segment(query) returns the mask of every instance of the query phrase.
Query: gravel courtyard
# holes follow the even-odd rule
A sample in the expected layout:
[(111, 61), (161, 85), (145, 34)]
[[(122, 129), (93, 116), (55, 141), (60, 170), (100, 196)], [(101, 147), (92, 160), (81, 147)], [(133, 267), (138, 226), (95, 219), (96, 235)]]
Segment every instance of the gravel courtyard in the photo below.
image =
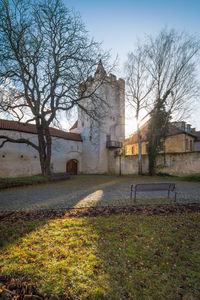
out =
[[(175, 182), (177, 191), (177, 203), (196, 203), (200, 202), (200, 183), (186, 182), (176, 181), (157, 177), (151, 178), (143, 176), (142, 177), (116, 176), (94, 175), (77, 175), (68, 180), (31, 186), (6, 189), (0, 191), (0, 211), (29, 210), (53, 208), (64, 208), (96, 206), (104, 206), (133, 205), (133, 201), (130, 200), (130, 188), (131, 184), (155, 182)], [(173, 192), (171, 198), (167, 200), (167, 192), (149, 192), (147, 193), (139, 193), (137, 197), (137, 204), (143, 204), (160, 203), (173, 201)]]

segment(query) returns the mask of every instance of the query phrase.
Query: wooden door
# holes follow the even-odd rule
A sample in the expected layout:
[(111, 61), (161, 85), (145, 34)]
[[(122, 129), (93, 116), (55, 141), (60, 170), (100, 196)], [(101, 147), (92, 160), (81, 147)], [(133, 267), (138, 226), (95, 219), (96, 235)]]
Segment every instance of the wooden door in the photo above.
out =
[(71, 175), (77, 175), (77, 168), (78, 162), (76, 160), (72, 159), (71, 161), (70, 159), (67, 163), (66, 168), (66, 172), (70, 174)]

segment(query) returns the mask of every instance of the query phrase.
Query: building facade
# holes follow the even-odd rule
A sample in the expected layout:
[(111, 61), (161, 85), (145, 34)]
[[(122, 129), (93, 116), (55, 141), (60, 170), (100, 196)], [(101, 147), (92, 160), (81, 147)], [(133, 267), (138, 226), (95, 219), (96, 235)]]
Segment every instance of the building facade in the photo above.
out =
[[(168, 124), (168, 132), (166, 140), (164, 141), (160, 151), (160, 153), (182, 153), (191, 152), (196, 151), (198, 138), (197, 137), (197, 132), (192, 128), (190, 124), (186, 124), (186, 122), (173, 122)], [(125, 155), (138, 155), (139, 149), (138, 151), (137, 132), (135, 132), (127, 139), (126, 139), (124, 143)], [(140, 132), (142, 140), (142, 155), (147, 155), (147, 144), (146, 137), (148, 129), (148, 122), (141, 127)]]
[[(78, 110), (78, 119), (72, 128), (67, 132), (53, 128), (50, 129), (52, 140), (52, 146), (51, 169), (52, 173), (67, 172), (73, 174), (98, 174), (110, 172), (110, 162), (116, 159), (116, 151), (120, 149), (125, 138), (125, 84), (123, 79), (117, 79), (113, 74), (107, 75), (100, 60), (95, 76), (87, 81), (88, 88), (92, 88), (103, 76), (104, 81), (97, 90), (97, 95), (103, 104), (100, 108), (102, 115), (101, 119), (97, 120), (92, 118), (80, 108)], [(33, 148), (24, 144), (13, 143), (7, 142), (0, 150), (0, 177), (13, 177), (40, 174), (41, 172), (38, 152)], [(25, 138), (37, 144), (37, 136), (36, 127), (32, 124), (25, 124), (14, 121), (0, 120), (0, 135), (5, 135), (14, 139)], [(84, 105), (90, 105), (91, 99), (84, 100)]]

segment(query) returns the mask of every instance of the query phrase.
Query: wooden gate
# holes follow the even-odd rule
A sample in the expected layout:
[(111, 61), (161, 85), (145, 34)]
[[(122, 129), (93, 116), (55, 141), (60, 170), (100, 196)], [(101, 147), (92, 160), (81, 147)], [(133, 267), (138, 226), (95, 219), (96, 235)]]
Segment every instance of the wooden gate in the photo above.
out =
[(66, 165), (66, 172), (70, 174), (71, 175), (77, 175), (78, 165), (78, 164), (77, 160), (73, 159), (72, 159), (68, 161)]

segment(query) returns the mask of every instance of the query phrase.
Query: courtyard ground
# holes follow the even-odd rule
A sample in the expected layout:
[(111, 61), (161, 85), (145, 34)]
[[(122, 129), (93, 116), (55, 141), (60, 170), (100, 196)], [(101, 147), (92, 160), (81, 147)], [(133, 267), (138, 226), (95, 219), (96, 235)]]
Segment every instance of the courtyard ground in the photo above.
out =
[(179, 300), (200, 299), (199, 283), (200, 279), (199, 251), (200, 197), (200, 183), (176, 181), (178, 206), (173, 201), (173, 194), (171, 199), (167, 199), (166, 193), (141, 193), (135, 206), (130, 199), (130, 185), (139, 183), (175, 181), (171, 179), (155, 178), (144, 177), (87, 175), (75, 176), (70, 180), (16, 188), (5, 189), (0, 192), (0, 299), (34, 299), (41, 300), (64, 299), (68, 300), (89, 299), (111, 299), (115, 300), (132, 299), (160, 299)]
[[(133, 201), (130, 200), (130, 190), (131, 184), (155, 182), (175, 182), (177, 189), (177, 203), (200, 203), (200, 183), (175, 181), (169, 178), (141, 176), (141, 177), (122, 176), (90, 175), (79, 175), (77, 176), (72, 176), (71, 180), (41, 184), (39, 185), (11, 188), (0, 191), (0, 211), (27, 210), (58, 208), (65, 208), (97, 206), (120, 206), (133, 205)], [(167, 198), (167, 192), (150, 192), (146, 193), (139, 193), (137, 197), (137, 204), (159, 203), (173, 201), (173, 192), (169, 201)]]

